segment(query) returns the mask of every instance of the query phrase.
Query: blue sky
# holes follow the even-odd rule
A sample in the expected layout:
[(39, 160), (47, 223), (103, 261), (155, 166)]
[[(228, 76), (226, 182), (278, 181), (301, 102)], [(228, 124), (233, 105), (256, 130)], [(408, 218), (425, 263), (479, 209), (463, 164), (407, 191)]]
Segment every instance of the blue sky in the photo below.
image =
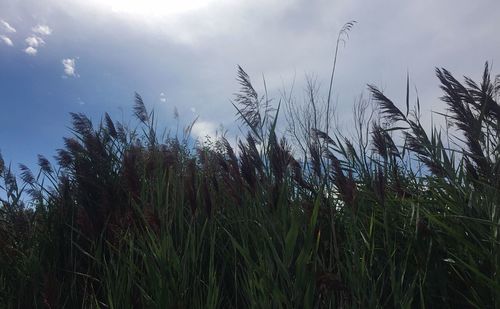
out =
[(239, 1), (219, 0), (190, 1), (158, 0), (1, 0), (0, 5), (0, 149), (7, 162), (34, 164), (38, 153), (51, 157), (62, 144), (62, 137), (68, 135), (69, 112), (84, 112), (97, 123), (105, 111), (117, 119), (129, 119), (135, 90), (141, 94), (149, 108), (153, 108), (166, 125), (174, 124), (173, 111), (175, 106), (179, 111), (182, 122), (187, 123), (199, 116), (194, 132), (197, 137), (213, 133), (220, 124), (229, 129), (233, 139), (238, 133), (230, 100), (238, 88), (235, 78), (237, 64), (241, 65), (253, 79), (257, 89), (262, 89), (261, 81), (264, 74), (271, 94), (278, 95), (282, 87), (290, 87), (295, 78), (295, 96), (302, 99), (306, 74), (314, 74), (325, 90), (331, 66), (331, 58), (337, 33), (345, 22), (352, 20), (358, 21), (345, 47), (341, 49), (336, 75), (334, 93), (341, 121), (348, 126), (351, 121), (352, 103), (365, 91), (368, 83), (381, 86), (391, 98), (400, 99), (404, 97), (406, 72), (410, 73), (412, 85), (418, 88), (424, 116), (443, 107), (438, 98), (440, 94), (434, 72), (435, 67), (446, 67), (457, 75), (480, 76), (485, 60), (493, 63), (493, 73), (497, 73), (500, 50), (500, 17), (500, 1), (429, 0), (413, 1), (385, 0), (378, 1), (274, 0)]

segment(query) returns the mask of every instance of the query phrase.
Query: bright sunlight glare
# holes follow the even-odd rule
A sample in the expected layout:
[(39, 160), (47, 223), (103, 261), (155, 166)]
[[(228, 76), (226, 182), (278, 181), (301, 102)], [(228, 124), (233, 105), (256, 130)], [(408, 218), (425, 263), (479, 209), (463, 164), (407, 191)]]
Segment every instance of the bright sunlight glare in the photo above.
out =
[(88, 0), (97, 6), (106, 9), (108, 9), (116, 13), (122, 13), (132, 15), (138, 15), (146, 17), (160, 17), (176, 15), (203, 8), (214, 2), (214, 0)]

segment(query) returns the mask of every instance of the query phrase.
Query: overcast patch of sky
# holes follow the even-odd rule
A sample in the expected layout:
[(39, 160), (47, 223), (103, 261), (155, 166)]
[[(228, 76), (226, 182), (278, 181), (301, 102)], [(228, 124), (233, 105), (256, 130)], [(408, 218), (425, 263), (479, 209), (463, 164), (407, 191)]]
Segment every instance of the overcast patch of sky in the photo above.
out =
[[(68, 109), (89, 113), (97, 121), (105, 110), (120, 118), (119, 107), (127, 112), (131, 108), (133, 91), (141, 92), (148, 106), (154, 106), (166, 120), (171, 121), (175, 105), (187, 124), (194, 116), (190, 109), (194, 107), (206, 126), (217, 127), (219, 123), (234, 129), (234, 110), (229, 101), (238, 86), (235, 80), (236, 65), (241, 64), (251, 77), (257, 89), (262, 90), (262, 73), (266, 79), (270, 92), (277, 95), (282, 86), (289, 87), (296, 76), (295, 94), (301, 98), (306, 73), (315, 73), (325, 92), (332, 63), (332, 55), (338, 30), (349, 20), (358, 20), (345, 47), (341, 47), (335, 80), (334, 97), (339, 103), (339, 112), (351, 117), (352, 104), (369, 82), (386, 90), (388, 96), (402, 102), (405, 93), (405, 78), (408, 70), (413, 84), (419, 89), (424, 117), (431, 109), (440, 110), (444, 106), (436, 99), (440, 94), (433, 67), (446, 67), (458, 76), (467, 75), (478, 77), (485, 61), (495, 62), (500, 50), (500, 39), (493, 34), (500, 26), (497, 14), (500, 10), (500, 2), (493, 0), (486, 1), (426, 0), (411, 2), (391, 0), (373, 2), (361, 1), (293, 0), (241, 2), (222, 0), (202, 9), (177, 16), (146, 19), (99, 10), (82, 0), (62, 1), (8, 0), (0, 4), (1, 17), (18, 30), (13, 37), (22, 42), (37, 24), (48, 25), (54, 31), (35, 61), (44, 63), (42, 72), (39, 63), (30, 62), (9, 51), (10, 59), (33, 68), (31, 80), (36, 83), (47, 74), (57, 74), (50, 87), (52, 92), (50, 96), (40, 93), (36, 101), (54, 114), (50, 138), (59, 141), (68, 122)], [(62, 59), (73, 59), (78, 57), (78, 78), (63, 80)], [(11, 139), (0, 134), (0, 146), (4, 149), (14, 145)], [(31, 103), (3, 101), (1, 106), (25, 104), (28, 111)], [(43, 126), (43, 120), (32, 118), (30, 126)], [(53, 153), (53, 149), (34, 149), (32, 156), (36, 152)], [(20, 137), (28, 142), (36, 137), (26, 135)], [(5, 43), (0, 49), (0, 54), (7, 55)], [(157, 94), (166, 93), (164, 103)], [(15, 100), (27, 97), (12, 95)]]

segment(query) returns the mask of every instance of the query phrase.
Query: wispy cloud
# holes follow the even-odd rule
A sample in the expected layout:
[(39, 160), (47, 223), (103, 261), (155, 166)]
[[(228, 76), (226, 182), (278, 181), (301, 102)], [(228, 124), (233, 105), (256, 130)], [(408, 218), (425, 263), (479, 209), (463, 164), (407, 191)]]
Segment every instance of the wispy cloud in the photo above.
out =
[(49, 26), (40, 24), (32, 28), (32, 31), (37, 34), (47, 36), (52, 34), (52, 30)]
[(4, 35), (0, 35), (0, 40), (4, 42), (5, 44), (9, 46), (13, 46), (13, 44), (12, 40), (8, 37)]
[(37, 49), (30, 46), (28, 47), (23, 51), (27, 54), (33, 56), (35, 56), (37, 53), (38, 52)]
[(64, 59), (61, 61), (64, 67), (64, 72), (66, 76), (68, 76), (77, 77), (76, 68), (75, 70), (76, 63), (75, 59), (71, 58), (66, 58), (68, 59)]
[(36, 48), (40, 46), (45, 44), (45, 41), (41, 38), (37, 36), (30, 36), (25, 39), (26, 44), (30, 47)]
[(0, 28), (2, 29), (8, 33), (15, 33), (16, 31), (16, 29), (12, 27), (9, 23), (3, 20), (0, 20)]

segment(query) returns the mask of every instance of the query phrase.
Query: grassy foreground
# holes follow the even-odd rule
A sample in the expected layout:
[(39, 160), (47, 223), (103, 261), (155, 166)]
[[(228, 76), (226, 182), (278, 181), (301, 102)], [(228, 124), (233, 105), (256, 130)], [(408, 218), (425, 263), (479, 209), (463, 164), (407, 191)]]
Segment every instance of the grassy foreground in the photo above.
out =
[[(408, 88), (406, 102), (395, 104), (374, 86), (369, 89), (378, 108), (373, 120), (357, 122), (358, 139), (351, 140), (330, 128), (323, 129), (314, 121), (304, 121), (302, 142), (277, 136), (275, 129), (282, 106), (271, 109), (267, 99), (258, 96), (243, 69), (237, 75), (242, 88), (234, 101), (240, 119), (249, 131), (234, 150), (224, 137), (192, 148), (189, 138), (160, 138), (155, 129), (154, 113), (148, 113), (140, 96), (136, 96), (134, 110), (138, 125), (134, 129), (115, 121), (107, 115), (97, 127), (83, 114), (72, 114), (72, 137), (65, 138), (65, 148), (57, 151), (57, 166), (39, 155), (40, 172), (35, 174), (22, 164), (19, 182), (0, 156), (0, 175), (6, 199), (0, 201), (0, 305), (9, 308), (446, 308), (500, 308), (500, 104), (500, 83), (491, 79), (487, 65), (482, 80), (478, 83), (466, 78), (462, 84), (443, 68), (437, 71), (448, 113), (444, 118), (453, 131), (425, 130), (419, 120), (419, 102), (411, 107)], [(298, 143), (303, 151), (290, 151)]]

